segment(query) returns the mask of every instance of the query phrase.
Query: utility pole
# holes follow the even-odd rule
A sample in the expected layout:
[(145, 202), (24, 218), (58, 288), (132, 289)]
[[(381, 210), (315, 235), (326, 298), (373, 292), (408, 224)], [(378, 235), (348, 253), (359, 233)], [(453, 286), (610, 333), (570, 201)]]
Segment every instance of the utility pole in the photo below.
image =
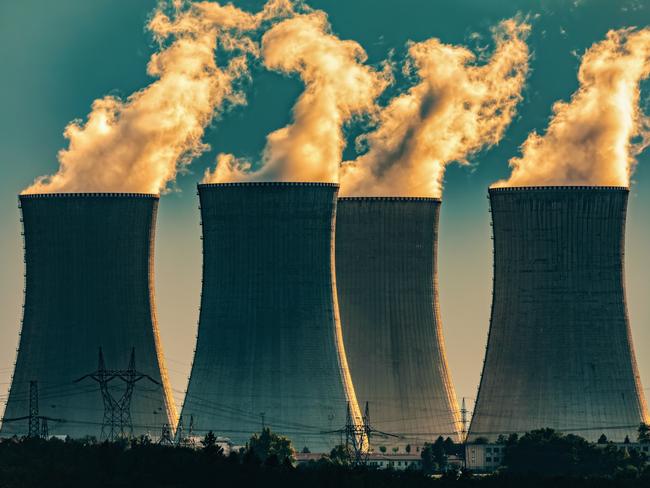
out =
[(190, 447), (194, 447), (195, 444), (194, 439), (194, 419), (193, 415), (190, 415), (190, 420), (188, 428), (188, 440)]
[(262, 427), (262, 431), (264, 431), (265, 427), (265, 412), (260, 412), (261, 421)]
[(461, 412), (461, 422), (462, 424), (461, 439), (464, 444), (467, 436), (467, 414), (468, 412), (466, 408), (465, 397), (462, 397), (462, 404), (460, 412)]
[[(85, 375), (74, 381), (77, 383), (87, 378), (91, 379), (99, 384), (104, 406), (104, 414), (100, 439), (113, 442), (119, 438), (129, 438), (133, 433), (133, 427), (131, 415), (131, 402), (136, 383), (143, 379), (147, 379), (158, 386), (160, 383), (148, 375), (137, 371), (135, 365), (135, 349), (132, 348), (129, 363), (126, 370), (112, 370), (106, 369), (102, 348), (100, 346), (99, 350), (98, 367), (96, 371)], [(125, 383), (126, 387), (120, 399), (115, 399), (109, 389), (109, 382), (118, 379)]]
[(179, 418), (178, 424), (176, 429), (174, 442), (176, 446), (180, 446), (185, 444), (183, 418), (182, 413)]
[(467, 443), (468, 429), (467, 425), (468, 423), (468, 411), (466, 407), (466, 397), (462, 397), (461, 412), (461, 419), (462, 427), (461, 436), (461, 440), (463, 448), (463, 467), (467, 470)]

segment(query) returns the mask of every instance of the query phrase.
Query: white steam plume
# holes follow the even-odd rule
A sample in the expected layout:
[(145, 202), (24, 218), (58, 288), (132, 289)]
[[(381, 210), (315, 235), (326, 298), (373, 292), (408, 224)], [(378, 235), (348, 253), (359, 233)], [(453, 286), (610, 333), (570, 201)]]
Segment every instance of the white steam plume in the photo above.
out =
[(650, 76), (650, 27), (641, 30), (627, 29), (608, 32), (606, 39), (593, 45), (583, 56), (578, 76), (580, 86), (568, 102), (556, 102), (553, 107), (553, 115), (544, 136), (532, 131), (522, 146), (522, 157), (510, 159), (512, 174), (508, 180), (498, 182), (494, 186), (548, 186), (567, 185), (628, 186), (635, 163), (635, 156), (650, 144), (650, 119), (639, 109), (640, 81)]
[[(57, 154), (60, 166), (56, 174), (39, 178), (22, 193), (79, 192), (127, 192), (160, 193), (175, 179), (178, 171), (208, 147), (201, 142), (205, 128), (226, 102), (245, 103), (244, 95), (235, 88), (235, 83), (248, 75), (249, 57), (258, 55), (258, 47), (245, 33), (258, 29), (265, 20), (292, 13), (290, 0), (271, 0), (259, 14), (250, 14), (232, 6), (209, 2), (190, 3), (181, 11), (186, 2), (174, 0), (175, 15), (166, 15), (163, 3), (147, 25), (160, 42), (171, 38), (171, 44), (151, 57), (147, 67), (148, 74), (157, 80), (124, 100), (111, 96), (95, 100), (86, 121), (73, 121), (66, 128), (64, 134), (70, 145)], [(215, 50), (217, 46), (231, 58), (220, 65), (216, 62)]]
[(343, 127), (352, 117), (374, 111), (376, 98), (388, 84), (388, 75), (365, 65), (366, 53), (355, 41), (342, 40), (331, 34), (326, 14), (316, 11), (291, 18), (276, 25), (264, 35), (262, 43), (263, 60), (266, 67), (286, 74), (297, 72), (306, 86), (293, 108), (293, 123), (269, 134), (259, 170), (253, 170), (251, 163), (229, 154), (219, 154), (215, 171), (206, 171), (203, 182), (264, 181), (313, 181), (336, 182), (345, 142)]
[(368, 151), (356, 159), (343, 164), (341, 176), (341, 195), (366, 196), (408, 196), (441, 197), (445, 167), (452, 162), (467, 164), (468, 155), (499, 142), (512, 119), (527, 75), (529, 52), (525, 41), (530, 25), (511, 19), (500, 23), (493, 33), (496, 47), (487, 64), (477, 64), (475, 55), (464, 47), (448, 45), (434, 38), (409, 46), (409, 61), (404, 71), (414, 70), (421, 81), (405, 93), (394, 98), (380, 113), (377, 129), (357, 141), (367, 145)]

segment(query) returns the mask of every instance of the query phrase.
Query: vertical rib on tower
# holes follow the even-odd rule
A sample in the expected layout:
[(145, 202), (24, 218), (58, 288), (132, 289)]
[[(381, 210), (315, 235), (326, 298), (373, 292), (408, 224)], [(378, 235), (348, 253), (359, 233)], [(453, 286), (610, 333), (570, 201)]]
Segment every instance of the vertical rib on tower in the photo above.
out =
[(336, 247), (337, 283), (344, 340), (352, 378), (359, 403), (369, 402), (373, 426), (378, 430), (403, 436), (400, 440), (381, 440), (389, 445), (428, 442), (440, 435), (458, 439), (460, 428), (459, 410), (447, 365), (438, 304), (437, 256), (437, 241), (440, 200), (431, 198), (352, 197), (339, 199), (337, 216)]
[(547, 427), (595, 440), (603, 433), (611, 440), (622, 441), (627, 434), (634, 439), (639, 422), (649, 420), (633, 350), (626, 306), (624, 280), (624, 236), (628, 189), (616, 187), (526, 187), (490, 189), (494, 239), (494, 290), (490, 331), (480, 388), (470, 430), (470, 439), (485, 437), (492, 439), (499, 435)]
[[(73, 384), (74, 380), (97, 369), (99, 347), (103, 350), (107, 368), (126, 370), (133, 347), (138, 370), (151, 376), (162, 385), (137, 383), (130, 408), (135, 434), (158, 434), (163, 424), (174, 422), (176, 415), (160, 347), (153, 292), (153, 259), (155, 222), (158, 200), (156, 195), (117, 193), (73, 193), (67, 194), (37, 194), (19, 195), (23, 220), (26, 272), (24, 313), (18, 354), (4, 419), (23, 417), (28, 411), (30, 381), (38, 381), (40, 414), (66, 421), (49, 423), (50, 434), (75, 437), (100, 436), (104, 409), (98, 385), (91, 381)], [(27, 420), (2, 423), (2, 436), (27, 434)], [(116, 380), (111, 384), (118, 399), (123, 386)]]
[(350, 401), (354, 417), (359, 414), (343, 351), (334, 278), (333, 233), (338, 185), (321, 183), (233, 183), (199, 185), (203, 234), (203, 285), (196, 351), (183, 411), (183, 418), (193, 417), (198, 435), (211, 430), (241, 445), (264, 425), (290, 438), (297, 450), (307, 446), (313, 452), (329, 452), (339, 441), (339, 436), (321, 432), (342, 428), (346, 418), (346, 405)]

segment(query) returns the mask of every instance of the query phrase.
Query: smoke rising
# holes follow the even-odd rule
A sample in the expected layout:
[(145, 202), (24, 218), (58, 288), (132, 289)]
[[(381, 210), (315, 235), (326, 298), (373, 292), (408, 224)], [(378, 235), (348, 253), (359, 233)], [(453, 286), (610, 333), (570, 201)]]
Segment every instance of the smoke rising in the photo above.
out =
[(476, 56), (466, 48), (445, 44), (434, 38), (410, 45), (408, 62), (404, 69), (406, 74), (413, 70), (420, 81), (405, 93), (394, 98), (380, 113), (376, 130), (360, 138), (358, 142), (366, 144), (368, 151), (356, 159), (343, 164), (341, 174), (341, 194), (365, 196), (413, 196), (436, 197), (441, 196), (445, 166), (452, 162), (468, 165), (468, 156), (481, 149), (499, 142), (512, 119), (527, 75), (529, 53), (525, 40), (529, 31), (528, 24), (511, 19), (502, 22), (494, 31), (495, 50), (487, 63), (478, 65)]
[(553, 107), (553, 115), (544, 136), (533, 131), (521, 147), (522, 156), (509, 161), (513, 169), (510, 179), (498, 182), (493, 186), (592, 185), (617, 186), (628, 186), (636, 162), (634, 157), (650, 144), (650, 118), (643, 114), (639, 106), (640, 95), (639, 82), (650, 75), (650, 27), (641, 30), (627, 29), (608, 32), (606, 39), (593, 45), (583, 56), (578, 75), (579, 87), (568, 102), (556, 102)]
[(285, 74), (298, 73), (306, 87), (293, 108), (293, 123), (269, 134), (259, 169), (253, 169), (251, 162), (237, 158), (231, 154), (219, 154), (215, 171), (206, 170), (204, 182), (261, 181), (338, 181), (339, 168), (345, 143), (343, 125), (353, 117), (374, 111), (375, 100), (388, 83), (388, 74), (365, 65), (366, 53), (357, 42), (339, 39), (331, 33), (326, 14), (316, 11), (293, 17), (274, 26), (263, 36), (262, 53), (265, 67)]
[[(292, 13), (290, 0), (271, 0), (258, 14), (250, 14), (232, 6), (209, 2), (190, 3), (174, 0), (172, 9), (161, 4), (150, 20), (148, 28), (161, 44), (161, 50), (150, 57), (146, 72), (157, 80), (125, 99), (109, 96), (95, 100), (86, 121), (72, 121), (63, 132), (70, 145), (57, 153), (60, 167), (54, 175), (40, 177), (22, 193), (77, 192), (129, 192), (160, 193), (174, 180), (178, 171), (208, 147), (200, 141), (205, 128), (226, 103), (239, 104), (245, 103), (244, 95), (236, 88), (236, 82), (248, 76), (249, 59), (258, 55), (259, 48), (245, 33), (258, 29), (264, 21)], [(217, 65), (215, 53), (217, 46), (227, 59)]]

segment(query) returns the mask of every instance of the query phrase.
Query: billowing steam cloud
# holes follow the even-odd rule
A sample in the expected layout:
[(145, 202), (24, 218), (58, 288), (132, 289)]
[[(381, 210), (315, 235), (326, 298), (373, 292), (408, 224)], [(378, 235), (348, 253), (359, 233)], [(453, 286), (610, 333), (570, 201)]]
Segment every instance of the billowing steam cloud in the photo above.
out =
[(650, 27), (642, 30), (627, 29), (609, 32), (605, 40), (593, 45), (583, 56), (579, 72), (579, 87), (568, 102), (557, 102), (553, 107), (553, 116), (545, 134), (541, 136), (535, 132), (531, 133), (523, 145), (521, 158), (511, 158), (512, 174), (509, 180), (498, 182), (495, 186), (583, 185), (628, 186), (635, 162), (634, 156), (650, 144), (650, 120), (639, 108), (639, 85), (641, 80), (650, 76)]
[(341, 40), (330, 33), (326, 14), (317, 11), (297, 16), (277, 24), (264, 35), (262, 43), (263, 62), (267, 68), (285, 73), (298, 72), (306, 87), (293, 108), (293, 123), (268, 135), (262, 158), (262, 167), (254, 171), (250, 162), (236, 158), (230, 154), (218, 155), (216, 170), (206, 172), (204, 182), (257, 181), (338, 181), (338, 173), (345, 141), (342, 129), (344, 124), (355, 116), (373, 111), (376, 99), (388, 83), (386, 74), (375, 70), (363, 64), (366, 59), (365, 51), (356, 42)]
[[(167, 15), (163, 6), (155, 12), (148, 26), (161, 43), (168, 39), (173, 40), (168, 46), (151, 57), (146, 71), (157, 81), (123, 100), (110, 96), (95, 100), (86, 122), (74, 121), (66, 127), (64, 135), (69, 141), (69, 147), (58, 152), (60, 167), (56, 174), (39, 178), (23, 193), (66, 192), (134, 192), (157, 193), (165, 189), (181, 168), (206, 149), (201, 140), (205, 128), (226, 102), (244, 103), (244, 97), (235, 87), (236, 81), (248, 75), (248, 59), (258, 54), (257, 44), (242, 34), (258, 29), (265, 20), (292, 13), (290, 0), (271, 0), (260, 13), (253, 15), (232, 6), (209, 2), (193, 3), (181, 11), (185, 2), (174, 0), (175, 16)], [(229, 52), (229, 60), (221, 66), (216, 63), (215, 50), (218, 46), (222, 52)]]
[(528, 49), (525, 41), (529, 28), (527, 24), (513, 20), (503, 21), (494, 32), (495, 50), (488, 63), (476, 65), (476, 56), (466, 48), (444, 44), (435, 38), (411, 45), (409, 51), (410, 61), (405, 70), (414, 69), (421, 81), (407, 92), (393, 99), (380, 114), (378, 128), (359, 140), (367, 144), (368, 151), (357, 159), (343, 164), (341, 178), (341, 193), (345, 195), (376, 196), (384, 195), (437, 197), (441, 195), (445, 166), (453, 161), (466, 165), (468, 156), (484, 147), (498, 143), (512, 119), (524, 85), (528, 67)]

